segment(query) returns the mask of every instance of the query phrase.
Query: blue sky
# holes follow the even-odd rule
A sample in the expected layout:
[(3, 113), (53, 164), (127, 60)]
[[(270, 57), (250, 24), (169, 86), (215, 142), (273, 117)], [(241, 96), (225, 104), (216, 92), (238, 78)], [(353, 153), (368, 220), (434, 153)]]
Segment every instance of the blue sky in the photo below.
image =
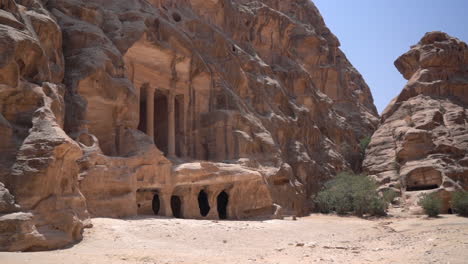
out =
[(468, 0), (313, 0), (324, 18), (327, 25), (339, 39), (341, 43), (341, 48), (351, 62), (364, 77), (372, 91), (375, 103), (380, 113), (394, 97), (398, 95), (407, 82), (396, 69), (393, 63), (400, 55), (408, 51), (410, 46), (416, 44), (426, 32), (437, 30), (443, 31), (468, 43)]

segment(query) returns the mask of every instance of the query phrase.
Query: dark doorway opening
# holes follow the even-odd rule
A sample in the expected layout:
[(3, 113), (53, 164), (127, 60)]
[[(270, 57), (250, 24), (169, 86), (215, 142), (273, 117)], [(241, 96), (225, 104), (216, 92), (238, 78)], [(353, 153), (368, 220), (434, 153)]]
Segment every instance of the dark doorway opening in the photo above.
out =
[(157, 147), (163, 152), (167, 155), (168, 151), (168, 101), (166, 95), (156, 90), (155, 95), (155, 99), (154, 105), (155, 109), (154, 118), (154, 127), (155, 137), (154, 141)]
[[(146, 109), (146, 98), (142, 97), (141, 96), (140, 102), (140, 106), (139, 121), (138, 130), (143, 131), (141, 132), (145, 133), (147, 132), (146, 123), (146, 114), (147, 116)], [(145, 91), (142, 87), (141, 92), (145, 92)]]
[(412, 186), (408, 186), (406, 190), (409, 191), (415, 191), (430, 190), (439, 188), (439, 185), (435, 184), (431, 185), (420, 185)]
[(217, 206), (218, 214), (220, 219), (227, 219), (228, 215), (227, 214), (227, 208), (229, 200), (229, 195), (224, 191), (223, 191), (218, 195), (217, 200)]
[(182, 218), (182, 204), (181, 200), (179, 196), (172, 196), (171, 199), (171, 207), (173, 214), (174, 217), (177, 218)]
[(448, 212), (446, 213), (450, 214), (453, 214), (453, 212), (452, 208), (448, 208)]
[(152, 202), (152, 209), (155, 215), (158, 215), (160, 208), (160, 199), (158, 194), (154, 194)]
[(207, 193), (203, 190), (202, 189), (199, 193), (198, 198), (198, 202), (201, 216), (205, 217), (206, 216), (207, 216), (210, 210), (211, 209), (209, 204), (208, 197)]
[(180, 157), (184, 156), (182, 155), (183, 149), (183, 135), (184, 113), (184, 99), (183, 95), (178, 95), (176, 96), (175, 97), (174, 107), (175, 115), (175, 132), (176, 144), (175, 148), (176, 152), (176, 156)]

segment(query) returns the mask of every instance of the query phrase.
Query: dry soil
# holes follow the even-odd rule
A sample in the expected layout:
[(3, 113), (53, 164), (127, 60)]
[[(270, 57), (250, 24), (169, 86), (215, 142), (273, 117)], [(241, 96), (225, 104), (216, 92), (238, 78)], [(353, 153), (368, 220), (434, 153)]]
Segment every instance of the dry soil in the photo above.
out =
[(233, 221), (190, 220), (147, 217), (121, 219), (96, 218), (92, 220), (94, 227), (85, 231), (83, 241), (67, 249), (45, 252), (17, 253), (0, 253), (0, 264), (18, 264), (23, 263), (46, 264), (62, 263), (77, 264), (102, 264), (139, 263), (143, 264), (208, 263), (371, 263), (468, 263), (468, 219), (447, 214), (437, 219), (428, 219), (424, 217), (400, 218), (391, 218), (368, 220), (351, 217), (312, 215), (297, 220)]

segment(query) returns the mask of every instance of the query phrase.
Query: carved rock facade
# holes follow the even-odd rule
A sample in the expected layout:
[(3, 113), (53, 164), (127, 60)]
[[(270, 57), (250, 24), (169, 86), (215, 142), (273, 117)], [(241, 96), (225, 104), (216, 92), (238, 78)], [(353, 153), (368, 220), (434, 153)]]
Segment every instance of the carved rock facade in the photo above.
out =
[(241, 218), (277, 214), (281, 211), (292, 214), (303, 214), (309, 210), (309, 198), (321, 187), (321, 183), (342, 170), (352, 169), (359, 170), (361, 162), (359, 140), (373, 133), (378, 119), (369, 89), (359, 73), (353, 68), (339, 48), (339, 42), (326, 26), (316, 7), (307, 0), (280, 1), (276, 0), (251, 1), (237, 0), (104, 0), (0, 0), (0, 136), (0, 181), (6, 185), (1, 187), (0, 230), (0, 250), (30, 250), (56, 248), (79, 239), (89, 216), (125, 217), (140, 214), (152, 214), (196, 218)]

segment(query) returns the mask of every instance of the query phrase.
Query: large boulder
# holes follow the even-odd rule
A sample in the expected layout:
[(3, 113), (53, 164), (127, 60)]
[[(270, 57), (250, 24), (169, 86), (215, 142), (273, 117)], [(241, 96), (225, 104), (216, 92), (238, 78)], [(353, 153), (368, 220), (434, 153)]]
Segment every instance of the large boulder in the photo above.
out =
[(453, 191), (463, 189), (468, 190), (468, 74), (466, 70), (468, 66), (468, 49), (467, 44), (442, 32), (430, 32), (425, 35), (416, 46), (396, 60), (395, 65), (408, 81), (402, 92), (389, 105), (382, 114), (381, 124), (373, 136), (366, 153), (363, 166), (367, 173), (379, 181), (383, 189), (393, 189), (403, 194), (403, 207), (413, 213), (422, 212), (417, 205), (418, 197), (423, 193), (438, 192), (444, 201), (443, 211), (450, 212), (450, 196)]

